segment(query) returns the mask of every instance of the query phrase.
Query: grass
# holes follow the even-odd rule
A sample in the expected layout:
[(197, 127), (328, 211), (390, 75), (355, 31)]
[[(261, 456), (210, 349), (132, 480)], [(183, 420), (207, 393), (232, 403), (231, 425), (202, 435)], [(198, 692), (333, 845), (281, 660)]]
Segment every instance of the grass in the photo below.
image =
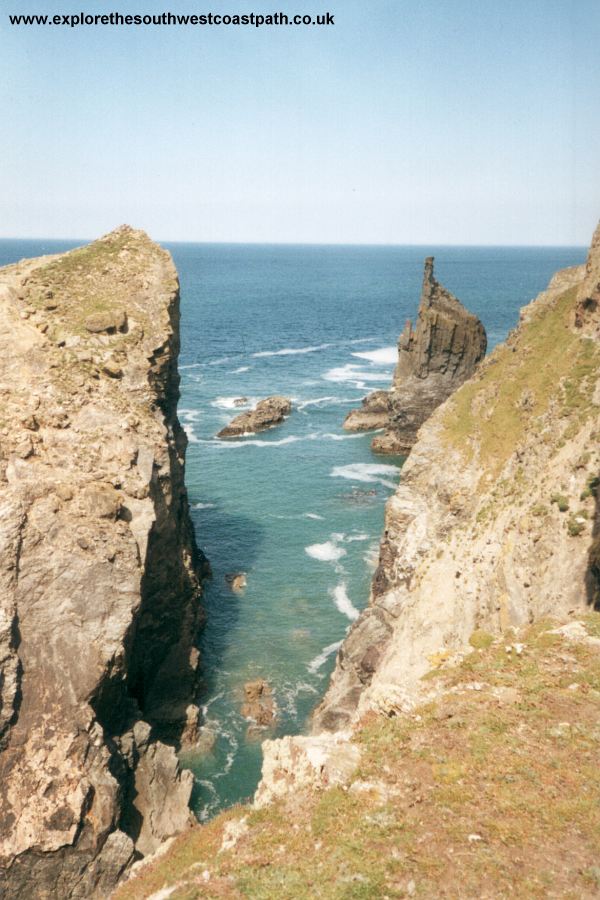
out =
[[(170, 852), (117, 891), (115, 900), (140, 900), (165, 887), (174, 886), (173, 900), (207, 897), (254, 898), (269, 900), (423, 897), (596, 897), (600, 843), (600, 770), (596, 764), (600, 743), (600, 649), (591, 643), (575, 643), (554, 632), (554, 622), (545, 619), (516, 637), (526, 646), (520, 656), (481, 631), (472, 635), (473, 652), (455, 667), (439, 667), (429, 682), (442, 692), (412, 714), (390, 718), (367, 714), (354, 738), (361, 747), (361, 763), (351, 786), (306, 793), (297, 790), (284, 802), (256, 811), (237, 807), (180, 837)], [(246, 815), (249, 828), (231, 851), (219, 852), (224, 826)], [(590, 636), (600, 637), (600, 614), (592, 613), (582, 618)]]
[[(497, 475), (527, 434), (539, 434), (541, 440), (559, 443), (576, 432), (593, 410), (592, 399), (595, 372), (600, 364), (600, 350), (595, 342), (579, 335), (571, 328), (570, 323), (576, 299), (576, 288), (572, 288), (551, 302), (534, 309), (529, 320), (521, 325), (515, 338), (517, 353), (507, 343), (495, 349), (481, 369), (479, 377), (470, 380), (457, 391), (449, 405), (444, 420), (446, 439), (470, 458), (477, 449), (482, 465), (493, 475)], [(544, 430), (544, 417), (555, 409), (562, 423), (560, 428)]]

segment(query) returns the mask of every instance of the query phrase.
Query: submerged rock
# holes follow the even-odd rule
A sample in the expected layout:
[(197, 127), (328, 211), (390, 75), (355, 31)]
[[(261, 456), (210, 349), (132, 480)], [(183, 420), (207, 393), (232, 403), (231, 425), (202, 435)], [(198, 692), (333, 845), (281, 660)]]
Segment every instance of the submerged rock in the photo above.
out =
[(255, 433), (270, 429), (282, 423), (291, 412), (292, 404), (289, 399), (281, 396), (272, 396), (260, 401), (254, 409), (238, 415), (224, 428), (216, 435), (219, 439), (237, 437), (247, 434)]
[(398, 341), (399, 356), (390, 392), (377, 391), (364, 398), (361, 409), (350, 411), (344, 423), (345, 430), (356, 431), (385, 428), (385, 433), (374, 437), (371, 448), (379, 453), (407, 454), (415, 441), (418, 429), (437, 407), (472, 374), (485, 355), (487, 344), (486, 332), (480, 320), (463, 306), (458, 299), (437, 282), (433, 273), (433, 256), (425, 260), (423, 283), (416, 326), (409, 319)]
[(245, 572), (240, 572), (236, 573), (225, 574), (225, 581), (233, 592), (241, 592), (247, 585), (247, 577)]

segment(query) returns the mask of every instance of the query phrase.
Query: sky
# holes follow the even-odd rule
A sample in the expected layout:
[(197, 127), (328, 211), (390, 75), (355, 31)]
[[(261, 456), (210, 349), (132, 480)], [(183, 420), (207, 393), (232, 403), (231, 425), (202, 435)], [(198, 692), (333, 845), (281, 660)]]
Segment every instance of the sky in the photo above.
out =
[[(291, 0), (0, 0), (0, 237), (93, 238), (124, 222), (146, 229), (155, 239), (177, 241), (427, 244), (587, 244), (600, 215), (600, 5), (597, 0)], [(334, 27), (28, 27), (9, 26), (8, 13), (73, 13), (94, 12), (334, 13)]]

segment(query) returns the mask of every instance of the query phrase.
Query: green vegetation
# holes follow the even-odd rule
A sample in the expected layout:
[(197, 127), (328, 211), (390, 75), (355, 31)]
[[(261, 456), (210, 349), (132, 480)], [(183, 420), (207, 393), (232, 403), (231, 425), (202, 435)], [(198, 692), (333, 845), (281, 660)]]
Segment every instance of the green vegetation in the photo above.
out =
[[(539, 435), (540, 440), (557, 445), (561, 439), (571, 437), (588, 418), (593, 409), (592, 400), (595, 373), (600, 365), (600, 350), (597, 343), (579, 335), (570, 326), (576, 295), (576, 288), (571, 288), (555, 300), (532, 311), (530, 319), (520, 326), (513, 346), (502, 345), (493, 351), (478, 377), (470, 380), (456, 392), (445, 415), (445, 431), (448, 440), (470, 458), (477, 448), (483, 465), (493, 474), (498, 474), (507, 460), (528, 435)], [(544, 417), (551, 411), (561, 423), (544, 432)]]
[(556, 504), (560, 512), (566, 512), (569, 508), (569, 500), (563, 495), (556, 493), (551, 496), (551, 503)]
[[(141, 900), (166, 887), (173, 887), (172, 900), (214, 897), (289, 900), (422, 897), (549, 897), (581, 898), (596, 896), (600, 847), (600, 771), (596, 763), (600, 746), (600, 650), (592, 643), (568, 641), (548, 619), (519, 634), (495, 642), (481, 630), (470, 638), (475, 650), (455, 667), (439, 667), (427, 682), (446, 690), (413, 713), (390, 718), (368, 714), (355, 738), (361, 748), (361, 762), (352, 785), (315, 792), (295, 792), (284, 802), (256, 811), (239, 806), (178, 838), (173, 847), (117, 892), (115, 900)], [(224, 830), (245, 817), (246, 823), (234, 847), (220, 852)], [(600, 637), (600, 614), (594, 613), (581, 617), (590, 637)], [(509, 641), (523, 642), (519, 653)]]
[(494, 639), (492, 635), (482, 630), (479, 629), (474, 631), (469, 640), (471, 646), (476, 649), (486, 649), (492, 644)]

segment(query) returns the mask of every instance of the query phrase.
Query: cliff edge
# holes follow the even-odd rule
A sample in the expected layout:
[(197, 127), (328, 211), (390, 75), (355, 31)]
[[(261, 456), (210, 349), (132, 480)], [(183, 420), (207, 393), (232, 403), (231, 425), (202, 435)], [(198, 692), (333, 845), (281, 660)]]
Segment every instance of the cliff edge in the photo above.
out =
[(600, 344), (576, 318), (582, 299), (595, 289), (600, 251), (597, 230), (586, 265), (556, 273), (546, 291), (521, 311), (520, 322), (504, 344), (496, 348), (477, 370), (424, 424), (402, 471), (400, 485), (386, 506), (384, 532), (369, 605), (353, 626), (340, 651), (330, 688), (315, 717), (316, 728), (335, 729), (346, 725), (367, 708), (401, 708), (416, 701), (423, 676), (433, 665), (466, 645), (471, 633), (481, 627), (496, 635), (548, 615), (563, 616), (596, 605), (598, 592), (596, 489), (600, 472), (598, 441), (600, 422)]
[(478, 318), (464, 307), (459, 300), (434, 278), (434, 257), (425, 259), (423, 281), (416, 325), (408, 320), (398, 342), (398, 359), (390, 391), (377, 391), (364, 398), (362, 407), (349, 413), (344, 422), (345, 430), (357, 431), (384, 428), (384, 435), (375, 435), (371, 447), (375, 452), (407, 455), (415, 441), (418, 429), (434, 410), (438, 406), (471, 375), (486, 353), (487, 339), (484, 327)]
[(199, 711), (193, 702), (198, 656), (194, 641), (201, 617), (200, 578), (205, 561), (195, 544), (184, 483), (185, 435), (178, 421), (179, 282), (170, 256), (143, 233), (125, 226), (89, 245), (61, 255), (23, 261), (0, 270), (0, 801), (0, 879), (3, 897), (105, 897), (129, 863), (188, 825), (192, 774), (180, 770), (174, 748), (193, 737)]

